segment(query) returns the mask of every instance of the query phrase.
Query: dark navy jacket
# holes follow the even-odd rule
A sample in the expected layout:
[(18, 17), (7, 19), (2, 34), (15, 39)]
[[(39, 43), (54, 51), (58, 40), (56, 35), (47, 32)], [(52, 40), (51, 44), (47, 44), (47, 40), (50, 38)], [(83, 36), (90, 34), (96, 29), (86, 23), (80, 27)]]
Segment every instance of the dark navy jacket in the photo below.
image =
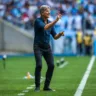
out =
[[(37, 44), (49, 45), (50, 39), (50, 34), (54, 37), (56, 34), (54, 27), (54, 26), (47, 30), (44, 30), (44, 28), (46, 24), (45, 24), (43, 19), (42, 18), (38, 18), (35, 20), (34, 27), (35, 36), (34, 40), (34, 44), (39, 45)], [(50, 23), (49, 19), (47, 22), (48, 23)]]

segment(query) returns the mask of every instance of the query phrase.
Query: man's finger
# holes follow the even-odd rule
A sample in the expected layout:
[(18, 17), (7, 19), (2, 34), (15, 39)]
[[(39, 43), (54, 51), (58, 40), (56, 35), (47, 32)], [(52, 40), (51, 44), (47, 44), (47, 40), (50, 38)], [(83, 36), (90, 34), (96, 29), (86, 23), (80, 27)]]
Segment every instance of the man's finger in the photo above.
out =
[(62, 32), (63, 37), (64, 36), (64, 32)]

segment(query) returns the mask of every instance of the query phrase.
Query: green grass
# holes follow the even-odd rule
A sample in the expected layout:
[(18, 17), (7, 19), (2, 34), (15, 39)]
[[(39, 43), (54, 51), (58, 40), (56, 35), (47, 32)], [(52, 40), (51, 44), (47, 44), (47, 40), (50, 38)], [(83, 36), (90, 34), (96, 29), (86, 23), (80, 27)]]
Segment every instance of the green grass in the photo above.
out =
[(85, 87), (84, 92), (82, 96), (96, 96), (96, 60), (95, 60), (92, 70), (89, 76), (89, 78)]
[[(64, 57), (66, 61), (70, 62), (65, 67), (60, 69), (55, 64), (55, 68), (53, 76), (50, 87), (57, 90), (54, 92), (46, 92), (42, 91), (44, 84), (44, 82), (41, 83), (41, 91), (37, 93), (33, 91), (35, 90), (33, 89), (31, 89), (27, 94), (26, 92), (25, 96), (74, 96), (74, 92), (75, 93), (78, 86), (85, 72), (90, 60), (90, 57)], [(35, 63), (34, 57), (11, 57), (13, 58), (8, 58), (6, 61), (6, 69), (3, 68), (2, 60), (0, 60), (0, 96), (18, 96), (17, 94), (22, 92), (24, 90), (29, 86), (35, 83), (33, 79), (27, 80), (22, 78), (28, 73), (26, 72), (30, 72), (33, 76), (34, 75)], [(95, 63), (91, 73), (85, 88), (84, 93), (83, 91), (83, 96), (96, 96), (96, 91), (95, 93), (96, 87), (96, 68), (96, 61)], [(47, 68), (46, 63), (43, 58), (42, 62), (43, 60), (42, 76), (45, 77), (45, 75)], [(55, 61), (55, 62), (61, 58), (62, 57), (54, 57)]]

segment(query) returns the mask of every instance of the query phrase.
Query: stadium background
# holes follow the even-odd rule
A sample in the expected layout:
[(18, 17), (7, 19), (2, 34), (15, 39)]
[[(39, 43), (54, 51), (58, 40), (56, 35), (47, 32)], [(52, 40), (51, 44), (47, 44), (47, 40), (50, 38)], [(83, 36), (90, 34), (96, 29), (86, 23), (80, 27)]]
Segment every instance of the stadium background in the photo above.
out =
[[(62, 15), (62, 17), (59, 21), (55, 26), (56, 32), (64, 31), (65, 32), (65, 36), (55, 41), (52, 39), (50, 43), (51, 43), (53, 50), (53, 51), (55, 54), (76, 55), (78, 52), (77, 47), (76, 34), (78, 31), (82, 31), (83, 35), (83, 38), (86, 33), (93, 35), (92, 40), (92, 42), (91, 47), (92, 45), (91, 53), (94, 54), (94, 41), (93, 37), (96, 37), (94, 34), (96, 25), (96, 5), (95, 7), (96, 1), (94, 0), (95, 1), (87, 0), (48, 0), (43, 1), (45, 0), (0, 0), (0, 23), (0, 48), (1, 52), (3, 51), (22, 52), (29, 53), (33, 53), (33, 46), (32, 48), (34, 36), (34, 31), (33, 26), (35, 18), (39, 17), (40, 15), (38, 9), (42, 4), (46, 4), (50, 6), (51, 8), (51, 15), (49, 19), (51, 20), (51, 21), (55, 19), (59, 11)], [(84, 45), (83, 43), (83, 50), (82, 55), (86, 54), (85, 53), (85, 50)]]

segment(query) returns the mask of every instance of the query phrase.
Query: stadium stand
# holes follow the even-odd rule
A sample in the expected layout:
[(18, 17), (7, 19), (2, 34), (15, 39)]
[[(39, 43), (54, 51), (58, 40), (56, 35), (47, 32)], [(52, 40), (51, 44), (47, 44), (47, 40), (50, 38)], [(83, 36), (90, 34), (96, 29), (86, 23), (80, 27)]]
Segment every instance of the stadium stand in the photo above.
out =
[[(87, 0), (44, 0), (46, 1), (42, 0), (1, 0), (0, 7), (0, 18), (2, 18), (16, 25), (26, 29), (30, 29), (32, 26), (35, 18), (39, 16), (38, 8), (43, 4), (46, 4), (52, 7), (51, 18), (52, 19), (53, 19), (55, 15), (56, 17), (56, 13), (57, 15), (59, 10), (61, 12), (63, 16), (62, 17), (63, 22), (61, 23), (60, 23), (63, 27), (64, 29), (68, 28), (66, 29), (73, 29), (73, 30), (77, 29), (81, 29), (82, 28), (83, 30), (83, 25), (86, 24), (86, 26), (84, 26), (88, 29), (91, 29), (95, 27), (96, 26), (96, 22), (94, 21), (96, 14), (96, 5), (95, 7), (96, 1), (94, 0), (95, 1)], [(86, 20), (84, 19), (82, 18), (86, 18)], [(57, 3), (54, 3), (55, 2)]]
[[(38, 10), (39, 9), (41, 5), (46, 4), (50, 6), (51, 8), (51, 15), (49, 19), (52, 20), (55, 18), (59, 11), (62, 15), (62, 17), (60, 21), (55, 25), (57, 33), (63, 30), (65, 31), (65, 35), (69, 35), (63, 39), (57, 41), (55, 42), (59, 44), (55, 44), (58, 46), (53, 45), (54, 48), (57, 48), (58, 49), (54, 49), (55, 50), (54, 53), (55, 53), (57, 52), (55, 51), (59, 49), (56, 47), (62, 47), (60, 52), (59, 53), (65, 52), (67, 50), (66, 52), (69, 52), (68, 50), (69, 47), (69, 50), (71, 45), (72, 47), (72, 51), (70, 51), (72, 53), (76, 53), (76, 46), (74, 48), (74, 45), (76, 45), (76, 36), (75, 38), (72, 38), (71, 39), (73, 32), (75, 37), (75, 33), (79, 31), (77, 30), (81, 30), (83, 33), (84, 36), (87, 31), (88, 34), (95, 35), (93, 34), (95, 27), (96, 29), (96, 0), (0, 0), (0, 18), (13, 24), (22, 29), (27, 30), (26, 32), (31, 32), (33, 35), (34, 37), (33, 29), (33, 25), (35, 18), (40, 16), (40, 14)], [(57, 42), (62, 42), (62, 44), (61, 45)], [(65, 48), (65, 49), (63, 48), (64, 46)]]

